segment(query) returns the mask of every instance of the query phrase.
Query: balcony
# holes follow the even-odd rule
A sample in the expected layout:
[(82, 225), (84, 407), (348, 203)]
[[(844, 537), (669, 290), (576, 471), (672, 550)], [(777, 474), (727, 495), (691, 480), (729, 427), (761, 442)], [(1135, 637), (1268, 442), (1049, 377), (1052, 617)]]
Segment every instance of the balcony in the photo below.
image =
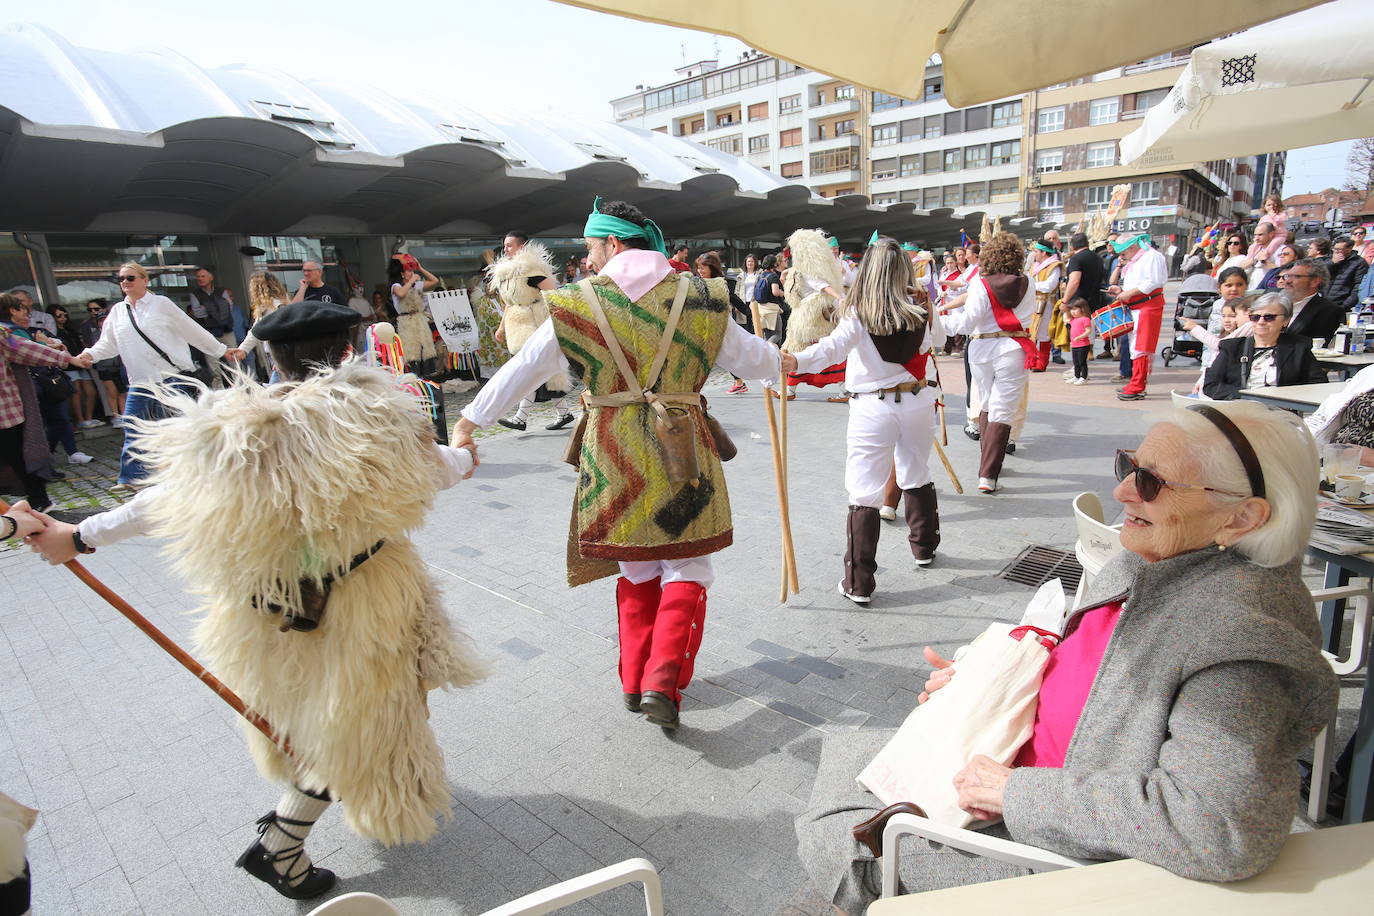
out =
[(818, 152), (835, 149), (852, 148), (858, 149), (861, 145), (861, 137), (857, 132), (824, 139), (818, 139), (812, 138), (807, 140), (806, 146), (807, 152)]
[(808, 174), (805, 179), (807, 186), (816, 187), (848, 183), (856, 183), (862, 181), (863, 171), (857, 167), (852, 169)]
[(829, 102), (823, 105), (811, 105), (806, 109), (807, 117), (813, 119), (858, 112), (860, 103), (857, 98)]

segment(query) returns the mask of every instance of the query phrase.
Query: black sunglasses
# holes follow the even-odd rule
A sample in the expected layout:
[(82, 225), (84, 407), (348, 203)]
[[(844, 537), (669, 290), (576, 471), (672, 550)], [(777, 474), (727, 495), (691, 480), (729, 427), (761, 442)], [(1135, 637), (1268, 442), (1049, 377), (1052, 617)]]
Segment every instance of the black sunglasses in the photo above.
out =
[(1272, 322), (1287, 317), (1280, 313), (1265, 313), (1251, 312), (1250, 317), (1252, 321)]
[(123, 282), (132, 282), (141, 278), (136, 275), (118, 275), (117, 280), (122, 283)]
[(1134, 460), (1135, 450), (1122, 450), (1118, 449), (1115, 458), (1115, 473), (1117, 480), (1123, 482), (1134, 474), (1136, 491), (1143, 502), (1152, 502), (1157, 498), (1164, 487), (1175, 489), (1198, 489), (1240, 497), (1247, 495), (1234, 493), (1209, 487), (1171, 482), (1165, 480), (1150, 469), (1142, 467)]

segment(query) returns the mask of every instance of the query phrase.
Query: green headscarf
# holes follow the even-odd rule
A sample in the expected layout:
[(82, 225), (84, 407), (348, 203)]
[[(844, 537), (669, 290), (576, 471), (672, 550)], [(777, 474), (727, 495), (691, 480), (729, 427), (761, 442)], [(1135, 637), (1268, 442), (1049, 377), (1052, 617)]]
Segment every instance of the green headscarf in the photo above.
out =
[(1053, 247), (1046, 244), (1042, 241), (1037, 241), (1033, 243), (1033, 247), (1036, 249), (1046, 253), (1055, 254), (1056, 252)]
[(605, 238), (614, 236), (620, 239), (641, 238), (648, 242), (650, 248), (657, 251), (666, 257), (668, 253), (662, 232), (652, 220), (646, 218), (645, 225), (641, 226), (624, 219), (600, 212), (601, 197), (597, 196), (585, 225), (583, 235), (589, 238)]
[(1148, 233), (1139, 233), (1123, 241), (1120, 238), (1111, 244), (1116, 253), (1120, 254), (1124, 253), (1134, 245), (1139, 244), (1143, 247), (1149, 247), (1150, 237)]
[(870, 247), (878, 243), (880, 237), (878, 232), (875, 228), (867, 244)]
[(837, 237), (828, 237), (828, 243), (829, 247), (834, 248), (839, 248), (839, 243)]
[(915, 244), (909, 242), (905, 242), (901, 244), (901, 250), (910, 252), (919, 250)]

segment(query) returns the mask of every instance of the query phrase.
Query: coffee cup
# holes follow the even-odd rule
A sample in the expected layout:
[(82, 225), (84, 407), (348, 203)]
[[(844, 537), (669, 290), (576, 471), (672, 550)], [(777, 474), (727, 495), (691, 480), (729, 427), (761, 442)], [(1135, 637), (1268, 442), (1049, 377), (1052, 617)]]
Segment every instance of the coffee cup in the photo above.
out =
[(1334, 485), (1335, 494), (1340, 500), (1355, 501), (1362, 496), (1365, 482), (1362, 476), (1354, 474), (1340, 474), (1335, 476)]

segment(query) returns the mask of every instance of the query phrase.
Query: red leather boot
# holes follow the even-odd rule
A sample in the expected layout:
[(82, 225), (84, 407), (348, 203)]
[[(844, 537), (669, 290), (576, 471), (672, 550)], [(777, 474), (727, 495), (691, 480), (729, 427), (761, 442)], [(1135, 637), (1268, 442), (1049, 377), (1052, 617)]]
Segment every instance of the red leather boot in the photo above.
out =
[(659, 577), (638, 585), (621, 576), (617, 583), (617, 603), (619, 627), (619, 672), (622, 683), (624, 704), (629, 711), (640, 711), (641, 693), (641, 681), (649, 656), (655, 621), (662, 596), (662, 591)]
[(672, 582), (663, 587), (646, 668), (641, 680), (642, 694), (640, 708), (652, 723), (667, 728), (677, 728), (680, 692), (691, 680), (704, 626), (706, 591), (700, 584), (692, 582)]

